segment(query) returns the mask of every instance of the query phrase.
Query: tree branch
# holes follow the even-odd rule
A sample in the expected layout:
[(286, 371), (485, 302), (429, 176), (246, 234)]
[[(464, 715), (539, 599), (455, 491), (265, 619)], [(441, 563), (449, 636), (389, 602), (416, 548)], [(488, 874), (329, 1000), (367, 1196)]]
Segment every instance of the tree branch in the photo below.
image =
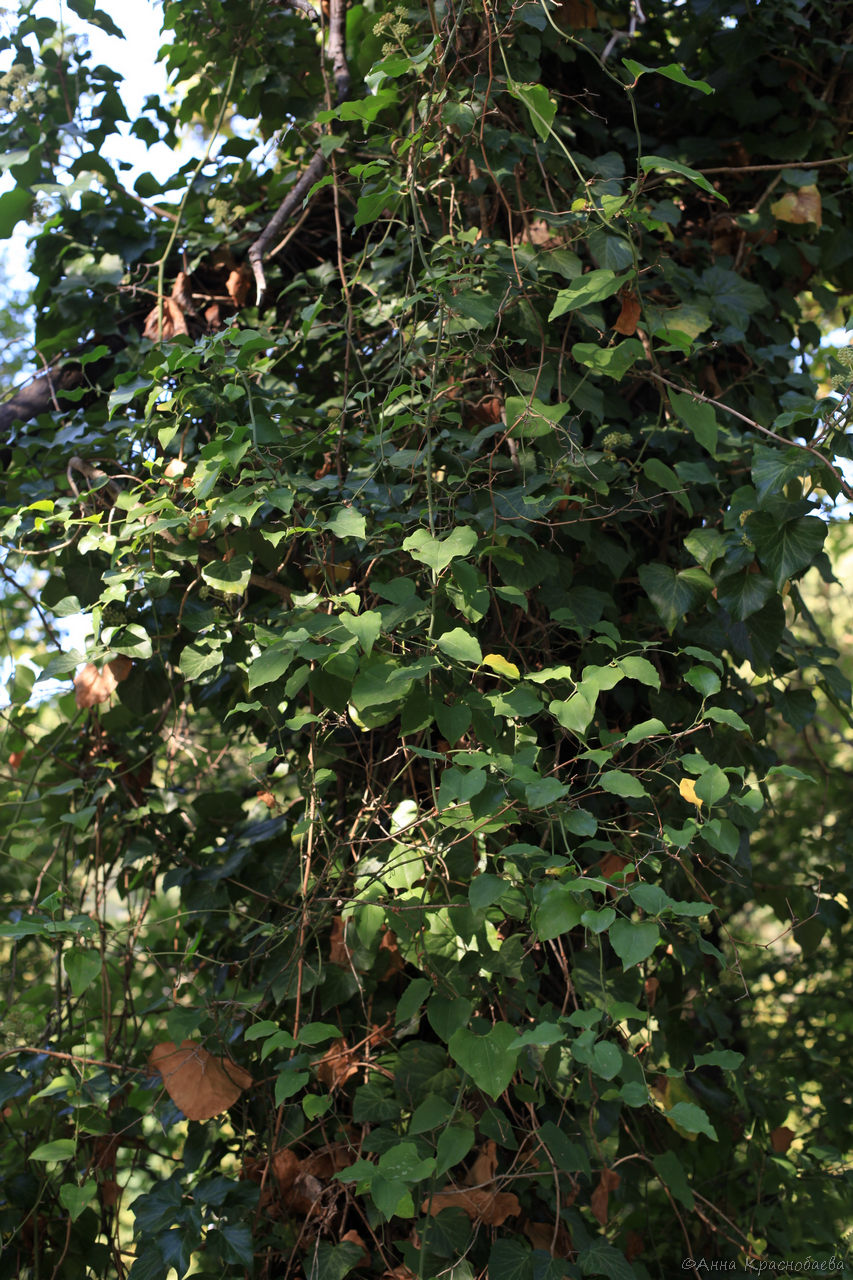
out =
[[(248, 258), (255, 279), (258, 309), (263, 306), (266, 290), (266, 280), (263, 265), (264, 258), (268, 245), (281, 234), (283, 229), (307, 194), (323, 174), (327, 160), (319, 145), (310, 162), (267, 225), (249, 249)], [(345, 50), (345, 34), (346, 0), (330, 0), (330, 22), (327, 52), (332, 64), (338, 103), (344, 101), (349, 91), (350, 79)], [(302, 11), (303, 5), (294, 2), (294, 7)]]
[[(49, 369), (20, 388), (0, 407), (0, 439), (7, 445), (11, 437), (13, 424), (17, 421), (26, 422), (52, 409), (57, 408), (57, 396), (80, 385), (83, 376), (81, 369), (66, 366), (58, 370)], [(0, 449), (0, 461), (3, 467), (7, 466), (11, 455), (7, 446)]]

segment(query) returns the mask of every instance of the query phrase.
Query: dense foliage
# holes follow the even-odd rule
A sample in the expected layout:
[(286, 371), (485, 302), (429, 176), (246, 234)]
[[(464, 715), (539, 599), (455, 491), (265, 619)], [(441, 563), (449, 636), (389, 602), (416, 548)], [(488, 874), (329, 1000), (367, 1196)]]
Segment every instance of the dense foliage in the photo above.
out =
[[(264, 1277), (539, 1280), (598, 1274), (621, 1280), (723, 1266), (842, 1265), (852, 1208), (848, 916), (853, 864), (849, 797), (833, 773), (851, 690), (802, 583), (833, 579), (824, 543), (848, 459), (846, 349), (831, 368), (837, 390), (820, 398), (812, 374), (821, 318), (853, 291), (848, 140), (853, 111), (847, 7), (828, 0), (696, 0), (598, 9), (590, 0), (427, 0), (427, 6), (164, 0), (165, 57), (174, 89), (128, 122), (116, 74), (26, 0), (9, 39), (0, 131), (11, 184), (0, 197), (0, 233), (31, 219), (38, 376), (0, 410), (5, 445), (3, 617), (13, 662), (3, 720), (3, 952), (9, 1001), (0, 1089), (0, 1277)], [(110, 166), (101, 151), (125, 128), (148, 145), (201, 132), (205, 152), (163, 183)], [(70, 649), (67, 620), (83, 612), (92, 624), (86, 652)], [(68, 0), (78, 17), (111, 28), (92, 0)]]

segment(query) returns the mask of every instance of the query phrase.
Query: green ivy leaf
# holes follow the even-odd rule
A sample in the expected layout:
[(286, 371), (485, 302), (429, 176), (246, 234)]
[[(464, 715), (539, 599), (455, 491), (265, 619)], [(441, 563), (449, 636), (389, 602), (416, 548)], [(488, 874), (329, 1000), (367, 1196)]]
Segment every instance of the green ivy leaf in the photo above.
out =
[(469, 554), (478, 541), (476, 532), (469, 526), (458, 526), (443, 538), (433, 537), (426, 529), (419, 529), (404, 540), (402, 546), (416, 560), (426, 565), (436, 573), (440, 573), (455, 558)]
[(639, 160), (640, 166), (645, 173), (654, 172), (665, 172), (678, 174), (686, 178), (711, 195), (728, 205), (728, 199), (714, 188), (706, 177), (698, 171), (688, 166), (669, 158), (655, 155), (642, 155)]
[(608, 269), (593, 269), (576, 280), (568, 288), (560, 290), (548, 318), (550, 322), (569, 311), (579, 309), (612, 296), (626, 283), (627, 277), (618, 277)]
[(436, 643), (438, 647), (451, 658), (477, 666), (481, 664), (483, 655), (477, 639), (463, 628), (457, 627), (438, 636)]
[(522, 83), (510, 80), (507, 86), (511, 94), (523, 103), (527, 110), (534, 128), (541, 139), (547, 142), (556, 112), (556, 102), (552, 100), (544, 86), (534, 83)]
[(670, 633), (686, 615), (713, 588), (713, 581), (700, 569), (688, 569), (677, 573), (667, 566), (659, 563), (639, 565), (638, 574), (641, 584)]
[(660, 941), (660, 936), (657, 926), (650, 922), (638, 923), (624, 919), (619, 919), (610, 927), (608, 934), (611, 944), (622, 962), (623, 972), (640, 963), (651, 955)]
[[(644, 358), (645, 353), (642, 344), (636, 339), (630, 338), (614, 346), (602, 347), (595, 343), (577, 343), (572, 346), (572, 354), (574, 359), (597, 373), (601, 373), (615, 380), (621, 380), (637, 359)], [(676, 488), (680, 491), (682, 487), (673, 473)]]
[(658, 1176), (675, 1197), (691, 1211), (694, 1207), (694, 1197), (688, 1183), (686, 1173), (680, 1161), (673, 1151), (667, 1151), (653, 1156), (653, 1165)]
[(661, 75), (687, 87), (696, 89), (705, 94), (711, 94), (715, 91), (705, 80), (691, 79), (677, 63), (668, 63), (661, 67), (651, 68), (639, 62), (629, 58), (623, 58), (622, 62), (634, 77), (635, 85), (642, 75), (647, 74)]
[(73, 996), (79, 998), (100, 975), (102, 970), (102, 957), (97, 951), (78, 947), (77, 949), (66, 951), (63, 956), (63, 966), (69, 979)]
[(700, 1107), (695, 1104), (681, 1101), (677, 1103), (664, 1114), (668, 1120), (689, 1133), (704, 1133), (714, 1141), (718, 1140), (716, 1132), (707, 1115)]
[(478, 1035), (466, 1027), (459, 1029), (451, 1036), (448, 1047), (451, 1055), (458, 1064), (474, 1081), (477, 1086), (495, 1100), (507, 1087), (514, 1073), (519, 1049), (517, 1031), (507, 1023), (497, 1023), (486, 1035)]
[(815, 516), (781, 523), (776, 516), (760, 511), (752, 515), (747, 522), (747, 531), (754, 541), (759, 559), (768, 571), (778, 590), (787, 580), (810, 565), (821, 550), (827, 533), (827, 523)]
[(203, 567), (201, 571), (203, 579), (216, 590), (224, 594), (242, 594), (248, 586), (252, 570), (252, 562), (246, 555), (238, 555), (227, 561), (214, 561)]

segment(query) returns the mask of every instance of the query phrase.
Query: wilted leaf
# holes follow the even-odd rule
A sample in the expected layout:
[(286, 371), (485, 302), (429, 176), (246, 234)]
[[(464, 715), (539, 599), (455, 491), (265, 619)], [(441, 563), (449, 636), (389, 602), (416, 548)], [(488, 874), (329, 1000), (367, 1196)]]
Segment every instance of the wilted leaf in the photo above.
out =
[(770, 206), (770, 211), (777, 220), (794, 224), (804, 224), (811, 223), (821, 227), (822, 221), (822, 200), (817, 186), (810, 184), (788, 192)]
[(523, 1230), (524, 1234), (531, 1243), (534, 1249), (549, 1253), (552, 1257), (563, 1258), (569, 1257), (572, 1251), (572, 1242), (571, 1237), (562, 1223), (557, 1225), (556, 1237), (553, 1223), (528, 1221), (524, 1223)]
[(244, 1069), (224, 1058), (212, 1056), (203, 1046), (185, 1039), (179, 1047), (173, 1042), (160, 1043), (152, 1050), (149, 1061), (151, 1070), (158, 1072), (171, 1099), (189, 1120), (207, 1120), (227, 1110), (253, 1082), (251, 1075)]

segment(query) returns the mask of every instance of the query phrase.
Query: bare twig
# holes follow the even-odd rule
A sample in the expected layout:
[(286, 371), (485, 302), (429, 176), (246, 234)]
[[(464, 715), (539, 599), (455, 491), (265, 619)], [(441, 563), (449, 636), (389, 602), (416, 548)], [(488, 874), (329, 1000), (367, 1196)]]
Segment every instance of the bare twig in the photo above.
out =
[(776, 163), (738, 165), (703, 168), (697, 171), (703, 174), (742, 173), (760, 172), (764, 171), (771, 172), (792, 169), (799, 169), (806, 170), (814, 168), (845, 164), (853, 160), (853, 153), (820, 160)]
[(693, 399), (710, 405), (734, 417), (761, 434), (788, 448), (793, 447), (810, 454), (826, 466), (838, 483), (840, 490), (849, 501), (853, 501), (853, 487), (845, 481), (840, 472), (824, 454), (811, 446), (787, 439), (720, 401), (707, 396), (689, 387), (681, 386), (671, 381), (654, 371), (650, 371), (648, 375), (656, 381), (682, 394), (687, 394)]

